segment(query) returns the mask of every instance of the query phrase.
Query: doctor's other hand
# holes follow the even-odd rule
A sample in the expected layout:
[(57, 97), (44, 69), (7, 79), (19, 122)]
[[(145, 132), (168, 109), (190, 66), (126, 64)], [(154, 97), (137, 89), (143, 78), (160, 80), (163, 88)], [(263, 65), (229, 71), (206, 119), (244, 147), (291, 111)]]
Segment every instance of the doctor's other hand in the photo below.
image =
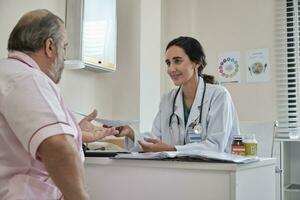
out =
[(105, 128), (100, 126), (96, 126), (92, 124), (92, 121), (96, 118), (97, 114), (97, 110), (94, 110), (94, 111), (80, 121), (79, 124), (80, 127), (82, 132), (82, 141), (85, 143), (93, 142), (103, 138), (110, 135), (114, 135), (119, 134), (119, 131), (112, 127), (110, 128)]
[(148, 138), (144, 138), (145, 141), (143, 141), (139, 140), (138, 142), (141, 146), (143, 148), (143, 152), (152, 152), (169, 151), (176, 151), (176, 148), (174, 146), (163, 143), (160, 140), (156, 139)]

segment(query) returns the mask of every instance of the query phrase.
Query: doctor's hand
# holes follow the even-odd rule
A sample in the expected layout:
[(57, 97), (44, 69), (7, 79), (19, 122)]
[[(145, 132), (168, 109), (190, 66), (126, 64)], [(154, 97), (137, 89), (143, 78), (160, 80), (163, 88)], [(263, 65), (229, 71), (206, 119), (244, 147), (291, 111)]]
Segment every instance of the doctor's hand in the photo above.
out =
[(126, 125), (127, 126), (124, 126), (116, 127), (116, 130), (119, 131), (119, 134), (114, 135), (117, 137), (123, 137), (125, 136), (129, 138), (133, 141), (134, 141), (134, 131), (131, 127)]
[(93, 125), (91, 121), (95, 119), (97, 115), (97, 111), (95, 109), (94, 111), (80, 121), (79, 124), (80, 127), (82, 132), (82, 141), (85, 143), (93, 142), (103, 138), (110, 135), (114, 135), (119, 134), (119, 131), (114, 128), (103, 128), (105, 127), (97, 126)]
[(176, 151), (176, 148), (174, 146), (163, 143), (159, 140), (150, 138), (145, 138), (144, 141), (139, 140), (138, 142), (141, 146), (143, 148), (143, 152), (152, 152), (169, 151)]

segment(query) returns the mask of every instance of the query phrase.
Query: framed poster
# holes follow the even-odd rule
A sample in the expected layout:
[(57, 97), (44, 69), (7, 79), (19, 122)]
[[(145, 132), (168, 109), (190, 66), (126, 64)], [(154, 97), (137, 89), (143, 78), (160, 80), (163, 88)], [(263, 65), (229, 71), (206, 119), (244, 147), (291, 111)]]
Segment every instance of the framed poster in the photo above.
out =
[(219, 64), (218, 68), (219, 80), (220, 83), (233, 82), (239, 83), (240, 81), (240, 53), (235, 51), (236, 52), (224, 52), (219, 54), (218, 64)]
[(270, 74), (269, 76), (270, 71), (269, 54), (269, 49), (265, 48), (263, 49), (255, 49), (246, 51), (246, 68), (247, 66), (246, 72), (247, 82), (266, 82), (270, 80)]

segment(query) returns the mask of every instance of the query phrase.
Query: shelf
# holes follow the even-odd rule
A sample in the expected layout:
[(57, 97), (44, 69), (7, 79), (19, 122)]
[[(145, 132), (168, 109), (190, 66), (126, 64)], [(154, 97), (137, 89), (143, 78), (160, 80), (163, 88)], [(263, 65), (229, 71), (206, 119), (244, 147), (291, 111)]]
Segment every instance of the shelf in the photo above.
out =
[(109, 68), (101, 66), (100, 64), (98, 65), (88, 63), (84, 63), (86, 69), (87, 69), (98, 72), (114, 72), (116, 71), (115, 68)]
[(300, 142), (300, 139), (296, 139), (284, 138), (275, 138), (275, 141), (280, 141), (278, 142), (282, 141), (295, 142)]
[(101, 61), (98, 59), (92, 57), (84, 56), (83, 59), (84, 64), (87, 69), (90, 69), (94, 71), (103, 72), (112, 72), (116, 71), (116, 65), (110, 62), (106, 61)]
[(300, 184), (289, 184), (285, 186), (284, 189), (286, 192), (300, 192)]

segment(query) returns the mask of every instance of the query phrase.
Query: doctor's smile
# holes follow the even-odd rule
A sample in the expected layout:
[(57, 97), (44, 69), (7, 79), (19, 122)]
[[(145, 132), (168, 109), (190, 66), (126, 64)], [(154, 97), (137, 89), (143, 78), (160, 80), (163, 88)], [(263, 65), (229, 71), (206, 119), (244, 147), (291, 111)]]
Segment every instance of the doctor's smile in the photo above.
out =
[(175, 81), (176, 80), (180, 79), (182, 75), (183, 74), (171, 74), (170, 77), (171, 75), (171, 79)]

